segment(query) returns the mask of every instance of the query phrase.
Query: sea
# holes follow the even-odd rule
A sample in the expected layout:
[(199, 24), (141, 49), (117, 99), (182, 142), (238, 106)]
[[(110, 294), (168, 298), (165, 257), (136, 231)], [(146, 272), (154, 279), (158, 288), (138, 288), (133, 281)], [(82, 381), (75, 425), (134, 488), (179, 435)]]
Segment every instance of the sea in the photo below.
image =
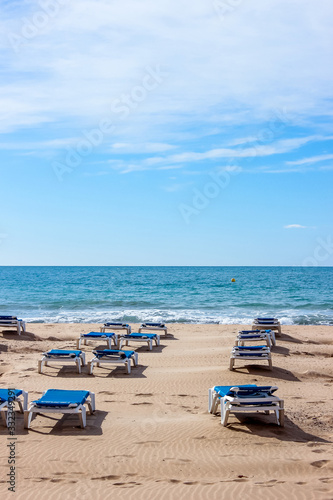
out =
[(0, 267), (0, 315), (16, 315), (29, 322), (40, 323), (70, 323), (74, 322), (101, 323), (108, 320), (132, 322), (158, 321), (186, 323), (249, 324), (256, 316), (278, 317), (283, 324), (316, 325), (333, 325), (333, 267), (112, 267), (69, 266), (63, 267), (15, 267)]

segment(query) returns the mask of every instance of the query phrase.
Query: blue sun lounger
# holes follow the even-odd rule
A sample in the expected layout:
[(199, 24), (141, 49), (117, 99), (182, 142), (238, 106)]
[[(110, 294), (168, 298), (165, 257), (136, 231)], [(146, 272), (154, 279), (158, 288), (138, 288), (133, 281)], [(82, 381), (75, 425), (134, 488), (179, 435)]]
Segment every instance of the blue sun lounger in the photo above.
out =
[(272, 369), (272, 365), (271, 354), (270, 348), (265, 345), (261, 345), (259, 346), (234, 346), (231, 353), (230, 360), (230, 370), (234, 369), (235, 360), (262, 360), (268, 361), (269, 369)]
[(100, 332), (105, 332), (106, 329), (115, 330), (120, 330), (124, 329), (127, 331), (127, 335), (131, 333), (131, 328), (129, 324), (118, 322), (107, 322), (101, 327), (100, 328)]
[(86, 404), (88, 407), (90, 415), (95, 411), (95, 394), (92, 392), (84, 390), (68, 390), (50, 389), (45, 391), (40, 399), (32, 401), (28, 409), (24, 413), (24, 427), (29, 429), (34, 413), (51, 413), (74, 414), (78, 414), (80, 419), (80, 424), (83, 429), (86, 425)]
[(38, 361), (38, 372), (41, 373), (43, 372), (43, 365), (48, 366), (50, 361), (60, 363), (63, 365), (67, 363), (72, 363), (76, 364), (78, 374), (81, 373), (81, 366), (86, 366), (85, 357), (85, 353), (80, 350), (61, 350), (53, 349), (44, 353), (42, 359)]
[(208, 407), (208, 411), (213, 414), (217, 414), (217, 410), (219, 403), (221, 410), (221, 425), (226, 426), (228, 422), (229, 413), (260, 412), (267, 414), (271, 412), (275, 413), (277, 425), (284, 426), (284, 401), (272, 394), (278, 389), (276, 386), (258, 386), (250, 384), (251, 385), (227, 386), (215, 386), (209, 390)]
[(277, 330), (278, 334), (281, 335), (281, 325), (278, 319), (274, 318), (269, 318), (259, 317), (261, 318), (256, 318), (253, 320), (252, 327), (253, 330), (261, 327), (266, 329)]
[(153, 331), (151, 330), (160, 331), (164, 331), (164, 334), (167, 335), (167, 328), (165, 324), (161, 322), (144, 322), (146, 323), (142, 323), (139, 328), (138, 331), (140, 333), (144, 330)]
[[(28, 394), (25, 390), (11, 389), (6, 389), (0, 388), (0, 410), (3, 421), (6, 426), (9, 427), (14, 423), (14, 419), (12, 413), (15, 403), (18, 403), (21, 414), (22, 412), (27, 409), (28, 398)], [(23, 397), (23, 401), (21, 400), (21, 396)]]
[(93, 373), (95, 363), (99, 368), (103, 364), (109, 364), (124, 365), (127, 374), (130, 374), (131, 370), (131, 360), (136, 367), (138, 363), (138, 355), (135, 351), (119, 350), (113, 350), (107, 349), (105, 350), (94, 350), (93, 353), (95, 356), (88, 364), (89, 375)]
[(266, 342), (266, 345), (271, 348), (271, 346), (276, 344), (274, 332), (270, 330), (243, 330), (238, 332), (236, 339), (235, 346), (244, 346), (245, 342)]
[(26, 330), (25, 322), (21, 319), (19, 319), (15, 316), (0, 316), (0, 327), (9, 328), (16, 328), (19, 335), (21, 334), (21, 329), (24, 333)]
[(160, 337), (158, 334), (154, 333), (148, 334), (150, 333), (132, 333), (128, 335), (122, 335), (120, 336), (119, 345), (119, 349), (121, 349), (124, 343), (127, 347), (129, 344), (129, 342), (132, 342), (147, 343), (148, 347), (148, 348), (151, 352), (153, 345), (153, 340), (157, 346), (161, 345), (160, 344)]
[(118, 344), (118, 335), (114, 333), (110, 332), (88, 332), (90, 333), (80, 334), (80, 338), (77, 341), (77, 349), (81, 349), (81, 342), (83, 342), (83, 346), (87, 344), (87, 340), (106, 340), (108, 348), (111, 349), (111, 343), (113, 340), (113, 342), (116, 347)]

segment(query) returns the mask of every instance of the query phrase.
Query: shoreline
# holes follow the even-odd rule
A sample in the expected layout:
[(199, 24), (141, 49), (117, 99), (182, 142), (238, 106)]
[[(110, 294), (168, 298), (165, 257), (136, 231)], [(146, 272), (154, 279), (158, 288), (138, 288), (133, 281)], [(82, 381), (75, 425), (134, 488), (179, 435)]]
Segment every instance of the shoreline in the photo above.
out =
[[(42, 375), (37, 373), (37, 365), (42, 353), (49, 349), (75, 349), (75, 341), (81, 332), (98, 331), (100, 324), (70, 323), (43, 324), (28, 323), (26, 336), (0, 331), (1, 365), (0, 387), (14, 386), (29, 391), (29, 401), (38, 398), (43, 390), (50, 388), (87, 389), (96, 393), (96, 414), (87, 417), (87, 428), (79, 429), (76, 415), (66, 417), (38, 415), (33, 421), (30, 431), (23, 430), (23, 417), (17, 413), (18, 456), (17, 461), (17, 498), (24, 498), (27, 491), (38, 494), (40, 498), (81, 495), (83, 499), (93, 494), (96, 500), (105, 498), (105, 487), (112, 498), (147, 499), (164, 498), (241, 498), (295, 498), (326, 500), (332, 499), (333, 405), (331, 394), (333, 385), (333, 326), (282, 325), (282, 336), (277, 338), (277, 346), (272, 349), (273, 370), (269, 372), (264, 363), (250, 367), (241, 365), (232, 372), (228, 370), (230, 353), (237, 331), (245, 325), (188, 324), (168, 324), (169, 336), (161, 335), (161, 346), (150, 352), (145, 347), (133, 346), (139, 357), (139, 365), (127, 376), (122, 368), (96, 368), (93, 375), (77, 374), (74, 367), (54, 365), (47, 367)], [(259, 415), (231, 416), (228, 427), (222, 427), (219, 417), (207, 413), (208, 389), (215, 385), (243, 384), (278, 385), (277, 395), (285, 402), (285, 428), (276, 427), (273, 416)], [(89, 360), (98, 343), (82, 346)], [(3, 447), (7, 430), (2, 425), (0, 432)], [(45, 496), (41, 489), (41, 482), (45, 484)], [(0, 492), (7, 486), (2, 482)]]

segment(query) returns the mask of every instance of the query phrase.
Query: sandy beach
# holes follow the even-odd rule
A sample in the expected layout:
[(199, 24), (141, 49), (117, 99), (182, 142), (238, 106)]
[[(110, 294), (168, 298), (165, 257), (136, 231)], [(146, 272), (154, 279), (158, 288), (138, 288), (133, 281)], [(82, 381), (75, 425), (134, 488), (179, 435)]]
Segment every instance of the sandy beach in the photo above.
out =
[[(23, 416), (17, 413), (17, 481), (15, 498), (57, 499), (61, 498), (88, 499), (122, 498), (133, 499), (271, 499), (280, 498), (332, 500), (333, 496), (333, 335), (333, 328), (326, 326), (284, 326), (273, 350), (273, 372), (264, 365), (241, 366), (232, 372), (228, 369), (230, 352), (237, 331), (245, 326), (170, 324), (168, 337), (161, 336), (161, 346), (149, 352), (146, 347), (135, 347), (139, 356), (139, 365), (128, 376), (122, 367), (96, 368), (91, 377), (84, 368), (82, 375), (77, 374), (74, 366), (55, 365), (45, 368), (44, 374), (38, 374), (37, 365), (42, 353), (50, 348), (75, 349), (75, 341), (82, 332), (97, 331), (100, 325), (86, 324), (27, 324), (27, 334), (19, 336), (8, 331), (0, 331), (0, 388), (15, 387), (29, 391), (29, 401), (38, 398), (45, 389), (86, 389), (96, 393), (96, 411), (93, 416), (87, 416), (87, 427), (81, 430), (77, 415), (36, 415), (29, 431), (23, 429)], [(209, 388), (215, 385), (247, 384), (278, 385), (277, 395), (285, 401), (285, 428), (278, 428), (272, 415), (230, 416), (228, 428), (221, 425), (219, 415), (210, 415), (207, 410)], [(0, 498), (14, 498), (7, 489), (6, 478), (8, 471), (6, 448), (8, 433), (5, 427), (1, 426)], [(88, 361), (98, 343), (83, 346)], [(132, 331), (137, 331), (137, 325), (132, 325)]]

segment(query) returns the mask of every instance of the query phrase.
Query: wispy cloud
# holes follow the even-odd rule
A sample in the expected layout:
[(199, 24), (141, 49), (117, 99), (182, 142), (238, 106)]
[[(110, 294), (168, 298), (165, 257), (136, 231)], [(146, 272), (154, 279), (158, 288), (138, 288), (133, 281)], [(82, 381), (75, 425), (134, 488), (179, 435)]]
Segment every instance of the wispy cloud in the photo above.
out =
[(286, 153), (293, 151), (310, 142), (327, 140), (326, 136), (311, 135), (311, 136), (287, 139), (278, 141), (268, 145), (260, 144), (256, 144), (252, 147), (240, 148), (220, 148), (212, 149), (202, 152), (198, 152), (190, 151), (172, 155), (150, 157), (143, 159), (140, 163), (142, 169), (158, 168), (162, 169), (166, 163), (170, 169), (172, 165), (194, 163), (206, 160), (229, 159), (263, 157)]
[(114, 143), (111, 147), (113, 152), (126, 154), (131, 153), (141, 154), (146, 153), (164, 152), (169, 151), (176, 148), (178, 146), (165, 143)]
[[(306, 158), (303, 158), (299, 160), (291, 161), (290, 161), (285, 162), (289, 165), (304, 165), (318, 163), (323, 161), (332, 160), (333, 158), (333, 154), (322, 154), (324, 155), (319, 155)], [(332, 137), (328, 138), (328, 139), (332, 140)]]

